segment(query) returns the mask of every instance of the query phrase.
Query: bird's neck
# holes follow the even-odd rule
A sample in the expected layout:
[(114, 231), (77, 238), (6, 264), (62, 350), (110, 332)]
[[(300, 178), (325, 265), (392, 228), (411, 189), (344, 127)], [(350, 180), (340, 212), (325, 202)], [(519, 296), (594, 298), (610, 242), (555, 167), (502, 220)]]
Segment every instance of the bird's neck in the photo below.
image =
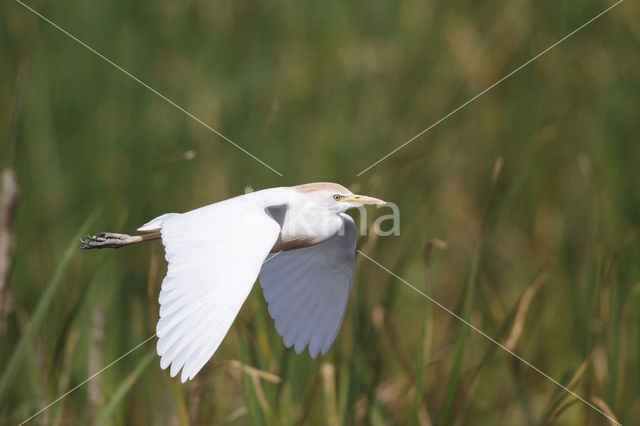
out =
[(310, 202), (294, 202), (288, 204), (283, 220), (281, 233), (278, 242), (274, 248), (276, 251), (281, 250), (287, 250), (314, 245), (322, 242), (332, 237), (338, 232), (342, 225), (342, 220), (337, 213), (328, 211), (321, 206), (317, 206)]
[(251, 193), (249, 198), (264, 205), (269, 214), (281, 225), (281, 231), (278, 240), (272, 251), (288, 250), (310, 246), (320, 243), (335, 235), (342, 226), (342, 220), (337, 212), (328, 211), (325, 207), (317, 204), (303, 193), (296, 192), (286, 187), (268, 189)]

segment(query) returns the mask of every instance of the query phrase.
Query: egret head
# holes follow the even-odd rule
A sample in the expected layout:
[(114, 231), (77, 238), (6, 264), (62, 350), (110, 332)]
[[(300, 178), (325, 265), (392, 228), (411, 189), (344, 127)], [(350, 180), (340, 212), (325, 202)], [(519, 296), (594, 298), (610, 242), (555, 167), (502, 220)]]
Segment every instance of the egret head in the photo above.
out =
[(298, 192), (304, 194), (308, 200), (328, 210), (336, 213), (340, 213), (352, 208), (368, 205), (382, 205), (386, 204), (383, 200), (363, 195), (354, 194), (344, 186), (333, 183), (313, 183), (309, 184), (299, 185), (293, 188)]

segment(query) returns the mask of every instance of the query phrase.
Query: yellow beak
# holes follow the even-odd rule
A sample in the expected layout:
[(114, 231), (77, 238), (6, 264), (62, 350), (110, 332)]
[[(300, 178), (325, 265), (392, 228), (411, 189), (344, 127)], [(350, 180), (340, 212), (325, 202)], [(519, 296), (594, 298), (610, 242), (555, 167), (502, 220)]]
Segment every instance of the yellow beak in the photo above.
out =
[(345, 201), (353, 204), (362, 205), (383, 205), (387, 203), (382, 200), (372, 197), (361, 195), (353, 195), (348, 197)]

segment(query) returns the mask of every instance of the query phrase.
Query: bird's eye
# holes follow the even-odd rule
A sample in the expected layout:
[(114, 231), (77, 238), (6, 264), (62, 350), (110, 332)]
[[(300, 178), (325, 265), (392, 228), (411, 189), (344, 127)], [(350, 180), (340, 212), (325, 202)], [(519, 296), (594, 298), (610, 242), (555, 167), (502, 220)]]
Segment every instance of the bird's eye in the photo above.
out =
[(336, 195), (333, 195), (333, 199), (337, 201), (340, 201), (342, 197), (342, 196), (338, 194), (334, 194)]

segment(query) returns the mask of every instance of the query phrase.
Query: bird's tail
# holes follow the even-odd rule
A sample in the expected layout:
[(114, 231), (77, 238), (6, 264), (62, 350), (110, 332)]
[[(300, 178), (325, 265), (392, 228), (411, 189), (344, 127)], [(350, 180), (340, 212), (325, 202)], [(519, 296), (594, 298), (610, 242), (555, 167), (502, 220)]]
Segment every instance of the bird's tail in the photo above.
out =
[(171, 217), (180, 214), (178, 213), (167, 213), (155, 218), (138, 228), (137, 231), (146, 232), (150, 232), (157, 231), (161, 230), (163, 221), (164, 221)]

